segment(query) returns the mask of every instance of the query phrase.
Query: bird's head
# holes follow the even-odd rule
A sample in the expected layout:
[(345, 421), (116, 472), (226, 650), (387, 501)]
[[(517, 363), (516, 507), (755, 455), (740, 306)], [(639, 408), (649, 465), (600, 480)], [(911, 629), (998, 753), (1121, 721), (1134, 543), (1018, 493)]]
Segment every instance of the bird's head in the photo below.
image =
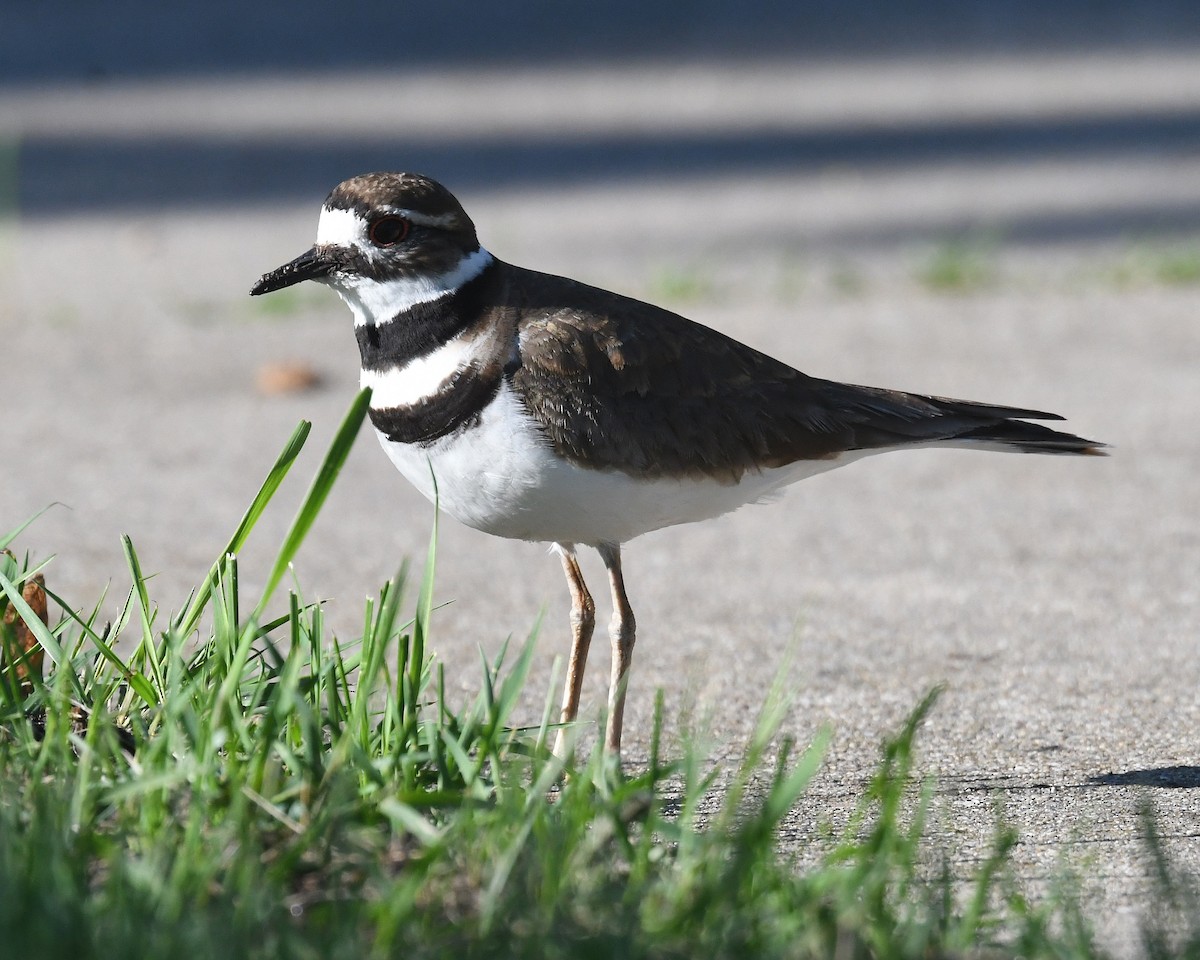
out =
[(323, 202), (315, 243), (307, 252), (262, 276), (250, 291), (252, 297), (275, 291), (309, 279), (330, 285), (353, 307), (358, 323), (384, 322), (409, 306), (445, 295), (479, 272), (490, 258), (479, 244), (473, 223), (455, 197), (442, 185), (424, 176), (407, 173), (373, 173), (354, 177), (338, 185)]

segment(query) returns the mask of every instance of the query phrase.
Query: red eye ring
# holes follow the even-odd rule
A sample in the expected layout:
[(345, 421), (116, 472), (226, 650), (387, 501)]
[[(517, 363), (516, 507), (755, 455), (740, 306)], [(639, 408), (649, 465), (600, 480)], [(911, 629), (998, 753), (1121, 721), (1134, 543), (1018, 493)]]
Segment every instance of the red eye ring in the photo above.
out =
[(374, 221), (369, 225), (368, 234), (371, 243), (379, 247), (390, 247), (404, 240), (408, 234), (410, 229), (409, 221), (401, 217), (393, 215), (386, 215)]

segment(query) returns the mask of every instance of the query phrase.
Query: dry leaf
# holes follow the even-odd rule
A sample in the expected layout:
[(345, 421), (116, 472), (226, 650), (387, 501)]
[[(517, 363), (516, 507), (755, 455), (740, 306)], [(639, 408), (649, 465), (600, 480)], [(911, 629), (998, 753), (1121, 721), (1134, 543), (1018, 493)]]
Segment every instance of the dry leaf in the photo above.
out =
[[(12, 605), (8, 604), (4, 612), (0, 632), (3, 642), (0, 648), (0, 665), (5, 666), (11, 665), (15, 675), (21, 682), (21, 693), (27, 696), (33, 689), (32, 679), (42, 680), (44, 652), (35, 635)], [(22, 597), (41, 621), (48, 626), (48, 608), (43, 576), (38, 574), (26, 582), (22, 590)]]
[(256, 380), (258, 391), (269, 396), (301, 392), (314, 389), (320, 385), (321, 377), (313, 367), (301, 361), (277, 361), (264, 364), (258, 369)]

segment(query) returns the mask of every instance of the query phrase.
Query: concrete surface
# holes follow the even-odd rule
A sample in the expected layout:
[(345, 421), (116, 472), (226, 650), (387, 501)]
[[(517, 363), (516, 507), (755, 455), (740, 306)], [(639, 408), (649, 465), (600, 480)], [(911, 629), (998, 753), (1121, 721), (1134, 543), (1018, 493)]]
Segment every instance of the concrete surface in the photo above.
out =
[[(1148, 791), (1172, 854), (1200, 870), (1197, 641), (1200, 637), (1200, 340), (1195, 287), (1163, 281), (1161, 263), (1195, 256), (1200, 214), (1200, 68), (1196, 47), (1028, 53), (1013, 50), (813, 61), (790, 57), (505, 66), (436, 63), (392, 76), (384, 66), (275, 64), (269, 75), (130, 75), (109, 80), (34, 74), (0, 89), (0, 131), (21, 148), (14, 168), (19, 214), (0, 234), (1, 528), (59, 501), (19, 542), (37, 555), (59, 554), (47, 578), (77, 605), (90, 606), (107, 583), (123, 592), (120, 534), (132, 534), (161, 605), (176, 608), (208, 567), (297, 419), (315, 421), (309, 450), (244, 557), (243, 582), (258, 582), (356, 385), (357, 361), (348, 312), (330, 293), (313, 288), (261, 303), (245, 297), (256, 276), (307, 248), (323, 194), (340, 178), (378, 167), (421, 169), (455, 188), (497, 256), (655, 299), (820, 376), (1061, 411), (1075, 431), (1115, 445), (1107, 461), (933, 452), (881, 457), (802, 483), (780, 503), (632, 542), (625, 560), (640, 633), (626, 726), (634, 764), (645, 746), (654, 688), (665, 689), (670, 728), (706, 723), (720, 758), (736, 758), (771, 681), (786, 668), (795, 702), (785, 730), (803, 741), (826, 723), (836, 732), (827, 767), (794, 825), (796, 839), (842, 814), (872, 768), (879, 744), (935, 682), (948, 687), (921, 740), (922, 766), (942, 782), (942, 829), (965, 870), (990, 837), (997, 800), (1024, 835), (1015, 860), (1034, 887), (1053, 877), (1061, 856), (1084, 868), (1104, 941), (1131, 955), (1148, 888), (1134, 809)], [(539, 546), (493, 540), (445, 521), (441, 533), (435, 649), (464, 695), (478, 686), (478, 660), (545, 617), (527, 711), (537, 713), (556, 658), (566, 654), (566, 594), (558, 564)], [(365, 434), (296, 565), (307, 595), (330, 597), (330, 622), (352, 633), (362, 602), (405, 556), (421, 561), (433, 518)], [(313, 365), (324, 382), (315, 392), (265, 397), (254, 386), (261, 365), (284, 358)], [(938, 254), (980, 265), (984, 277), (963, 292), (938, 290), (920, 279)], [(584, 708), (602, 705), (608, 658), (598, 638)]]

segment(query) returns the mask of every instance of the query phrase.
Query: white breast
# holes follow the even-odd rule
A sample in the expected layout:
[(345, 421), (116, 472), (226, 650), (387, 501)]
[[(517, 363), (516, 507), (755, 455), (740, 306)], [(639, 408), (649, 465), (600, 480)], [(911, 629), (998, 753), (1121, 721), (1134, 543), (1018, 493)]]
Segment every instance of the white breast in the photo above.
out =
[(428, 446), (392, 442), (380, 433), (381, 445), (400, 472), (430, 500), (435, 500), (433, 477), (437, 483), (437, 500), (442, 510), (468, 526), (505, 538), (585, 544), (621, 543), (655, 529), (714, 517), (768, 497), (788, 484), (847, 463), (865, 454), (858, 451), (836, 459), (802, 462), (745, 475), (738, 485), (693, 478), (641, 480), (615, 470), (593, 471), (559, 459), (507, 383), (503, 383), (495, 399), (483, 412), (478, 425), (449, 435)]

